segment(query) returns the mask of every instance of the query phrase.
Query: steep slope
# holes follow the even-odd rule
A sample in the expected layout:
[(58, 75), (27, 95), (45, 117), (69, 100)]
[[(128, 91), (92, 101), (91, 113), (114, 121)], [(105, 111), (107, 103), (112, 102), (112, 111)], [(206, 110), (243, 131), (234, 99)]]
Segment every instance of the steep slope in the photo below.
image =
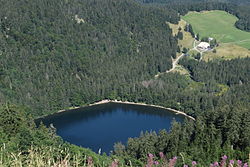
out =
[(35, 115), (41, 115), (43, 111), (53, 111), (74, 105), (79, 105), (110, 97), (117, 97), (117, 94), (127, 94), (134, 90), (136, 84), (154, 75), (158, 72), (165, 71), (171, 68), (171, 57), (175, 55), (177, 46), (177, 40), (172, 37), (170, 28), (166, 25), (165, 21), (176, 22), (179, 18), (175, 11), (165, 11), (161, 9), (142, 7), (131, 0), (67, 0), (59, 2), (55, 0), (38, 0), (30, 1), (22, 0), (18, 1), (14, 0), (9, 1), (1, 1), (0, 14), (1, 21), (0, 32), (0, 60), (1, 64), (0, 69), (0, 103), (9, 101), (32, 107), (36, 112), (40, 112)]
[[(190, 164), (192, 160), (198, 161), (199, 166), (207, 166), (226, 153), (230, 158), (237, 158), (247, 162), (250, 148), (250, 120), (249, 116), (250, 82), (250, 58), (238, 59), (227, 61), (199, 62), (186, 55), (179, 63), (187, 69), (190, 75), (186, 76), (175, 73), (167, 73), (156, 78), (152, 77), (157, 73), (171, 68), (171, 57), (176, 55), (177, 40), (172, 35), (171, 31), (165, 22), (177, 23), (179, 17), (173, 8), (183, 15), (190, 10), (205, 10), (216, 9), (232, 11), (235, 6), (228, 6), (223, 3), (203, 3), (177, 4), (161, 8), (141, 6), (131, 0), (35, 0), (31, 1), (23, 0), (0, 0), (1, 4), (0, 9), (0, 103), (10, 102), (18, 106), (6, 104), (0, 105), (0, 164), (7, 166), (24, 165), (39, 166), (49, 166), (46, 164), (85, 166), (88, 160), (94, 162), (95, 166), (103, 166), (103, 164), (111, 164), (112, 158), (120, 159), (121, 165), (126, 164), (130, 166), (144, 166), (148, 153), (155, 154), (155, 160), (160, 160), (159, 151), (168, 156), (163, 161), (178, 155), (177, 167)], [(174, 123), (170, 132), (162, 131), (157, 135), (155, 132), (142, 134), (139, 138), (129, 139), (127, 147), (118, 144), (114, 151), (115, 155), (110, 157), (97, 155), (90, 151), (77, 146), (70, 145), (62, 141), (55, 133), (55, 129), (41, 126), (37, 129), (29, 112), (34, 116), (39, 116), (66, 107), (85, 104), (105, 98), (119, 99), (171, 107), (185, 112), (195, 117), (197, 121), (188, 120), (182, 125)]]

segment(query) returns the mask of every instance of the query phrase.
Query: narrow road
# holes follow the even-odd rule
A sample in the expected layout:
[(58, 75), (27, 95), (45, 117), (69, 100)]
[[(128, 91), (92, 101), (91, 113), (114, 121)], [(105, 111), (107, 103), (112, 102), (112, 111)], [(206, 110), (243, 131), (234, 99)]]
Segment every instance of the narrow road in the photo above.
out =
[(202, 51), (198, 50), (196, 46), (195, 47), (196, 40), (194, 40), (193, 44), (193, 48), (190, 50), (194, 50), (200, 53), (201, 56), (199, 61), (201, 61), (203, 56), (203, 52), (207, 52), (206, 51)]
[(176, 68), (176, 66), (181, 58), (186, 54), (184, 54), (182, 53), (181, 55), (174, 60), (173, 59), (172, 68), (171, 69), (166, 71), (166, 73), (168, 73), (172, 71)]
[(172, 59), (172, 68), (171, 69), (166, 71), (167, 72), (160, 73), (156, 75), (155, 74), (155, 78), (159, 77), (161, 74), (166, 73), (172, 72), (176, 67), (179, 61), (185, 54), (182, 53), (180, 56), (175, 59)]

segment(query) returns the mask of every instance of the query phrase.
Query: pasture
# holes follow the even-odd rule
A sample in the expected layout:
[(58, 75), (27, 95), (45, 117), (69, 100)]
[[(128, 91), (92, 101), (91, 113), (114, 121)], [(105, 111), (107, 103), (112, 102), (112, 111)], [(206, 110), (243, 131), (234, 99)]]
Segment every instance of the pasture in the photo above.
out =
[(216, 53), (210, 52), (208, 52), (204, 53), (203, 58), (204, 61), (208, 61), (216, 59), (219, 60), (228, 60), (237, 58), (241, 58), (250, 57), (250, 51), (248, 49), (238, 46), (234, 44), (221, 44), (220, 46), (216, 48)]
[(234, 25), (238, 18), (224, 11), (204, 11), (202, 12), (190, 12), (186, 15), (181, 17), (183, 18), (182, 19), (191, 24), (195, 33), (199, 33), (200, 37), (211, 37), (215, 38), (218, 42), (222, 43), (233, 44), (243, 47), (247, 49), (250, 49), (250, 32), (247, 32), (237, 29)]

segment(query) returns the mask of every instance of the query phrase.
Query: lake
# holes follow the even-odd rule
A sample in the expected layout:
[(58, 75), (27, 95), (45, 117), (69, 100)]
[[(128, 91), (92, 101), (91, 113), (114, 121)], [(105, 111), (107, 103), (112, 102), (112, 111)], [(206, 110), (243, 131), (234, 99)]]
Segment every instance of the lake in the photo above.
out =
[(166, 129), (169, 130), (171, 126), (171, 123), (174, 119), (179, 122), (183, 121), (185, 117), (182, 115), (177, 115), (173, 112), (163, 109), (155, 107), (138, 105), (129, 104), (113, 103), (106, 103), (72, 110), (51, 115), (41, 119), (45, 125), (49, 126), (51, 123), (57, 130), (57, 134), (63, 138), (66, 142), (84, 147), (89, 148), (96, 152), (101, 148), (102, 152), (109, 153), (113, 148), (114, 143), (119, 142), (126, 144), (128, 137), (138, 137), (142, 131), (155, 131), (157, 132), (162, 129)]

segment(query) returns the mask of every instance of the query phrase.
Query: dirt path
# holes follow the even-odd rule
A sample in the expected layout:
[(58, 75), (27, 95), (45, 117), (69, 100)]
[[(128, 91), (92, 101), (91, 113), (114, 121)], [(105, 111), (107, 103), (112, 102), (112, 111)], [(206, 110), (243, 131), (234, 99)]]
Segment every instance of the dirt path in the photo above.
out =
[(174, 60), (173, 59), (172, 68), (169, 70), (165, 72), (168, 73), (172, 71), (176, 68), (176, 66), (181, 58), (186, 54), (184, 54), (182, 53), (181, 55)]
[(185, 54), (182, 53), (180, 56), (175, 59), (172, 59), (172, 68), (171, 69), (166, 71), (167, 72), (158, 73), (160, 74), (155, 75), (155, 78), (159, 77), (161, 74), (172, 72), (176, 67), (177, 66), (179, 61)]
[(201, 52), (198, 48), (197, 50), (197, 46), (195, 45), (197, 40), (194, 40), (193, 44), (193, 48), (189, 50), (194, 50), (200, 53), (201, 56), (199, 61), (201, 61), (203, 57), (203, 53), (207, 51), (208, 50), (202, 51)]

